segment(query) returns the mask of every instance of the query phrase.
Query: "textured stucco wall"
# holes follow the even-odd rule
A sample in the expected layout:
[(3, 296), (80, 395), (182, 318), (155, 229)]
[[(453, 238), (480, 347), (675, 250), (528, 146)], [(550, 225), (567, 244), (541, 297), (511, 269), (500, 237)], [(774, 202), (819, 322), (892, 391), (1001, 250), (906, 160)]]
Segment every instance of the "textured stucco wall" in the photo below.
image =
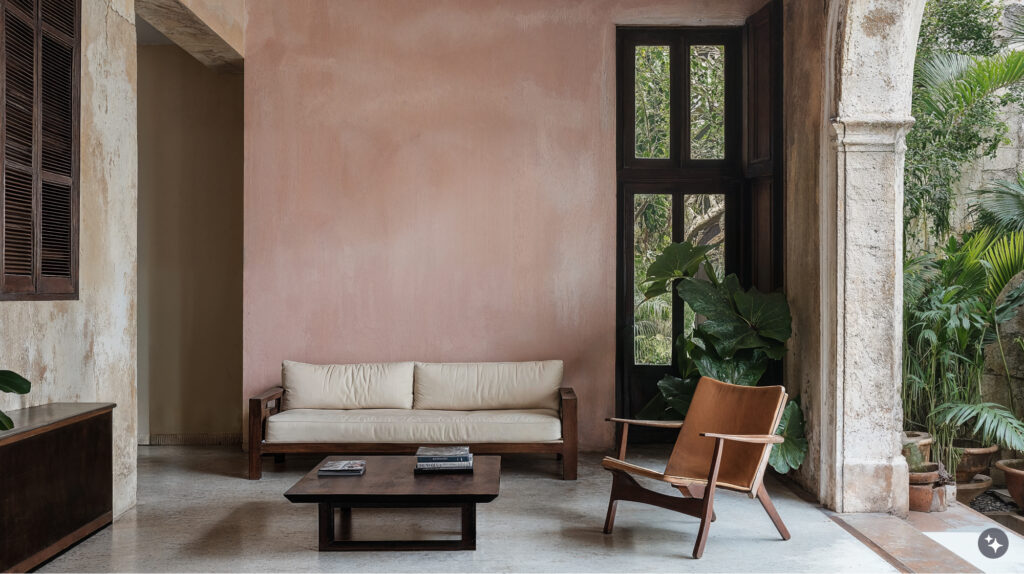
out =
[(613, 430), (603, 419), (614, 411), (616, 174), (615, 169), (615, 24), (739, 25), (765, 1), (531, 1), (513, 2), (290, 1), (248, 3), (245, 86), (245, 218), (243, 399), (279, 382), (282, 358), (316, 362), (521, 360), (555, 358), (565, 360), (565, 384), (575, 387), (581, 400), (581, 445), (590, 449), (611, 446)]
[(236, 441), (239, 437), (241, 378), (242, 282), (242, 76), (210, 70), (176, 45), (139, 46), (138, 67), (139, 178), (139, 375), (140, 407), (150, 415), (145, 429), (140, 412), (140, 438), (157, 443), (188, 441), (211, 442)]
[(791, 396), (800, 396), (805, 419), (805, 429), (809, 445), (809, 453), (799, 472), (799, 480), (812, 492), (818, 492), (821, 431), (820, 424), (822, 413), (819, 404), (823, 386), (820, 319), (821, 313), (821, 190), (820, 179), (824, 93), (825, 40), (826, 10), (821, 4), (797, 0), (787, 0), (784, 4), (783, 58), (785, 185), (785, 243), (784, 250), (785, 290), (793, 318), (793, 334), (787, 345), (788, 354), (784, 363), (786, 387)]
[(80, 300), (59, 302), (0, 302), (0, 367), (21, 372), (34, 382), (32, 393), (23, 397), (0, 395), (0, 407), (15, 408), (60, 401), (117, 402), (114, 414), (114, 511), (117, 515), (134, 505), (136, 497), (136, 204), (137, 175), (136, 116), (136, 45), (133, 0), (90, 0), (82, 3), (82, 38), (80, 212)]

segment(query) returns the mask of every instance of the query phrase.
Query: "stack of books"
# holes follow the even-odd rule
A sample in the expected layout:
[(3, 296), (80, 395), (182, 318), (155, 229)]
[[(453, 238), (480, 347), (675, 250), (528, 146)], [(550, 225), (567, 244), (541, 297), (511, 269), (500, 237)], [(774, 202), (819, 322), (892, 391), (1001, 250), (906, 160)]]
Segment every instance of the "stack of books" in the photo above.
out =
[(319, 468), (317, 473), (319, 477), (332, 476), (359, 476), (365, 473), (366, 460), (341, 460), (339, 461), (329, 461), (322, 464)]
[(417, 452), (417, 462), (414, 473), (419, 474), (448, 473), (473, 473), (473, 456), (470, 452), (468, 446), (458, 446), (456, 447), (420, 447)]

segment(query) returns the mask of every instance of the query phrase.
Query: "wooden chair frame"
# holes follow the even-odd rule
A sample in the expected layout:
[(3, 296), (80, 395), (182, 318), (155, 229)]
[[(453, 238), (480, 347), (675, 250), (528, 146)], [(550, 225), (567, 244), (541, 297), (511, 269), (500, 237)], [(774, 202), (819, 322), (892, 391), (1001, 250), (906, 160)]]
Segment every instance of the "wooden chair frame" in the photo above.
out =
[[(716, 439), (709, 472), (706, 480), (672, 476), (625, 462), (629, 425), (659, 428), (682, 429), (683, 421), (659, 421), (612, 418), (606, 420), (623, 425), (617, 458), (606, 457), (602, 465), (614, 475), (603, 532), (607, 534), (612, 534), (618, 501), (623, 500), (653, 505), (699, 518), (701, 522), (692, 555), (696, 560), (702, 556), (707, 539), (710, 525), (716, 518), (714, 511), (714, 496), (716, 488), (745, 492), (752, 498), (757, 498), (784, 540), (789, 540), (791, 536), (774, 506), (763, 484), (763, 477), (767, 461), (767, 455), (762, 462), (750, 490), (718, 482), (718, 475), (723, 451), (726, 441), (763, 444), (778, 444), (785, 440), (779, 435), (735, 435), (711, 433), (699, 433), (704, 437)], [(650, 490), (638, 484), (631, 474), (667, 482), (680, 491), (682, 499)]]
[[(262, 477), (262, 456), (273, 454), (276, 462), (281, 462), (287, 453), (355, 454), (413, 454), (419, 446), (446, 446), (420, 443), (274, 443), (265, 441), (266, 421), (271, 415), (281, 412), (281, 404), (285, 389), (277, 386), (249, 399), (249, 426), (248, 479), (257, 480)], [(571, 387), (561, 387), (559, 393), (562, 440), (556, 441), (529, 443), (472, 443), (468, 445), (474, 454), (490, 455), (521, 453), (554, 454), (561, 460), (563, 480), (577, 480), (578, 446), (577, 396)]]

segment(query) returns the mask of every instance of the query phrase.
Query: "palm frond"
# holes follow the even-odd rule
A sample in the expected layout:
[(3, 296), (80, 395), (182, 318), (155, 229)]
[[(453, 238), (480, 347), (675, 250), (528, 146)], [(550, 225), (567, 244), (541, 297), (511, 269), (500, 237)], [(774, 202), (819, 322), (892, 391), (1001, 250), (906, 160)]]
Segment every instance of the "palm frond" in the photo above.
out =
[(989, 263), (989, 276), (987, 288), (987, 295), (990, 305), (994, 306), (1000, 294), (1015, 276), (1024, 270), (1024, 231), (1017, 231), (1001, 236), (988, 247), (982, 257)]
[(1013, 415), (1009, 410), (1002, 406), (994, 403), (965, 404), (961, 403), (945, 403), (936, 408), (933, 414), (939, 424), (947, 424), (956, 427), (966, 426), (973, 422), (972, 434), (986, 443), (995, 443), (1004, 448), (1019, 451), (1024, 451), (1024, 424)]
[(992, 95), (1000, 89), (1014, 85), (1024, 79), (1024, 51), (1012, 51), (987, 57), (969, 57), (955, 54), (939, 53), (935, 54), (919, 66), (917, 78), (921, 91), (918, 99), (921, 109), (929, 114), (950, 122), (958, 121), (960, 115), (976, 103)]
[(1024, 231), (1024, 171), (1017, 174), (1016, 180), (998, 180), (973, 193), (975, 200), (971, 207), (971, 212), (976, 216), (979, 224), (990, 227), (1001, 232)]

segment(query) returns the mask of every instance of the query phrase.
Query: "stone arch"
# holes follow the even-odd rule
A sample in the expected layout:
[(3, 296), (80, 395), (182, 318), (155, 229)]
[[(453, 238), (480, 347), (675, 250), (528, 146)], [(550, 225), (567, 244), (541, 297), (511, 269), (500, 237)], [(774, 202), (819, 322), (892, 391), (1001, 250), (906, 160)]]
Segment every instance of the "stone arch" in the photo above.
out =
[(824, 127), (821, 171), (821, 204), (822, 391), (815, 406), (820, 422), (819, 498), (827, 506), (839, 512), (889, 512), (904, 515), (908, 509), (907, 464), (900, 454), (902, 426), (901, 385), (902, 337), (902, 218), (905, 135), (913, 123), (910, 111), (916, 43), (926, 0), (833, 0), (827, 3)]

